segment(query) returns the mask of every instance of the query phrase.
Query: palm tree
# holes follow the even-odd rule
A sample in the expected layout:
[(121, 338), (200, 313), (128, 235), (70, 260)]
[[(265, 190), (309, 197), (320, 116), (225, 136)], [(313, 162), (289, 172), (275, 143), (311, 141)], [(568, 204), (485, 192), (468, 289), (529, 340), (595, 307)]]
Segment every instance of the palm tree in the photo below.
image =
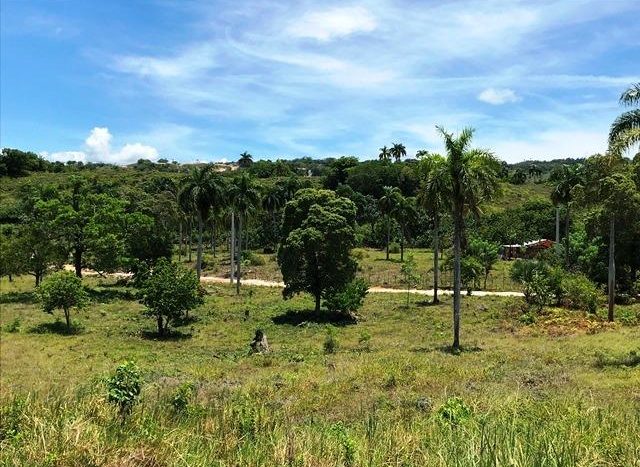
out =
[(401, 194), (400, 190), (397, 187), (385, 186), (383, 188), (383, 195), (378, 201), (378, 205), (381, 212), (386, 217), (387, 227), (386, 250), (386, 260), (389, 260), (389, 247), (390, 239), (391, 219), (397, 204), (398, 204), (398, 199)]
[(229, 197), (231, 204), (238, 219), (238, 246), (236, 276), (236, 293), (239, 294), (240, 290), (242, 251), (242, 246), (243, 224), (249, 214), (260, 206), (261, 194), (252, 176), (245, 172), (234, 180), (229, 189)]
[(401, 158), (406, 156), (406, 149), (404, 145), (400, 143), (393, 143), (393, 145), (391, 149), (390, 150), (391, 155), (393, 156), (396, 162), (400, 162)]
[(198, 225), (198, 240), (196, 266), (197, 275), (200, 279), (202, 267), (203, 243), (203, 233), (204, 223), (212, 209), (215, 210), (221, 209), (224, 203), (224, 193), (225, 195), (224, 183), (221, 177), (213, 172), (210, 164), (202, 167), (195, 167), (184, 180), (180, 196), (183, 205), (190, 207), (196, 214)]
[(379, 149), (380, 153), (379, 154), (379, 160), (384, 162), (388, 162), (391, 158), (391, 154), (389, 150), (386, 145)]
[(535, 164), (531, 164), (529, 167), (528, 171), (529, 175), (532, 179), (541, 175), (542, 174), (542, 170)]
[(284, 190), (278, 186), (274, 186), (265, 192), (261, 204), (264, 211), (269, 215), (271, 224), (270, 229), (270, 235), (273, 242), (271, 246), (275, 247), (277, 243), (278, 231), (278, 225), (276, 217), (276, 213), (281, 210), (285, 203), (286, 203)]
[(490, 151), (479, 149), (473, 149), (469, 147), (475, 130), (466, 127), (457, 137), (440, 127), (436, 127), (444, 139), (447, 156), (443, 169), (436, 174), (447, 179), (447, 190), (450, 194), (451, 210), (454, 227), (453, 249), (454, 253), (453, 333), (453, 351), (459, 351), (460, 347), (459, 342), (461, 292), (461, 267), (462, 245), (465, 227), (464, 216), (466, 211), (479, 216), (481, 204), (492, 197), (499, 187), (500, 162)]
[(399, 195), (393, 214), (394, 217), (400, 226), (401, 239), (400, 244), (400, 252), (401, 256), (400, 259), (402, 263), (404, 260), (404, 245), (408, 235), (408, 226), (410, 221), (416, 218), (417, 214), (415, 204), (416, 206), (416, 201), (414, 197), (406, 197)]
[(447, 202), (450, 198), (450, 186), (448, 183), (448, 176), (445, 175), (447, 170), (447, 160), (439, 154), (427, 154), (425, 158), (420, 160), (419, 170), (422, 178), (418, 195), (418, 202), (427, 212), (433, 218), (433, 237), (434, 259), (433, 265), (434, 277), (433, 290), (434, 288), (433, 303), (435, 304), (439, 303), (438, 294), (439, 272), (439, 232), (441, 216), (445, 211)]
[[(551, 200), (558, 210), (560, 205), (565, 205), (565, 260), (566, 266), (569, 266), (570, 257), (569, 252), (570, 211), (570, 207), (573, 200), (573, 191), (575, 187), (582, 184), (582, 168), (581, 164), (570, 165), (564, 164), (555, 176), (556, 183), (551, 194)], [(556, 235), (559, 236), (559, 214), (557, 209), (556, 213)]]
[[(640, 108), (636, 108), (627, 111), (618, 116), (611, 126), (609, 137), (609, 151), (615, 154), (620, 154), (629, 149), (634, 145), (640, 142)], [(634, 83), (620, 96), (620, 104), (627, 106), (640, 106), (640, 83)]]
[(238, 161), (238, 166), (241, 168), (247, 168), (251, 166), (253, 162), (253, 156), (247, 152), (246, 151), (241, 154), (240, 153), (240, 157)]

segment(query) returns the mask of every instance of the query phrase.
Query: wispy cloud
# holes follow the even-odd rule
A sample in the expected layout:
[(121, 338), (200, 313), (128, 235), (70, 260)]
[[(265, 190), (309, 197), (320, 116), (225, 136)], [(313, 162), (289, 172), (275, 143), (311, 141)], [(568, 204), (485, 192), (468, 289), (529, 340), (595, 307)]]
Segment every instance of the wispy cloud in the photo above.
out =
[(516, 102), (522, 99), (512, 90), (507, 88), (500, 89), (496, 88), (485, 88), (478, 96), (478, 100), (494, 105), (499, 105)]
[(285, 31), (293, 37), (315, 39), (319, 41), (328, 41), (333, 39), (345, 37), (357, 33), (366, 33), (374, 31), (377, 26), (377, 22), (373, 14), (363, 6), (353, 6), (349, 7), (335, 7), (324, 10), (308, 12), (298, 18), (293, 19)]

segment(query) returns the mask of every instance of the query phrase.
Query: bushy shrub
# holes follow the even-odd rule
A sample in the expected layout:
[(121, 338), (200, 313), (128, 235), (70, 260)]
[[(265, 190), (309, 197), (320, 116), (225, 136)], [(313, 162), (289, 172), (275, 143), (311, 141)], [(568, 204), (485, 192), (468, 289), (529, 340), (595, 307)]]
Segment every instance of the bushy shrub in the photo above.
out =
[(323, 344), (323, 349), (326, 354), (332, 354), (336, 352), (339, 346), (337, 335), (336, 331), (334, 327), (331, 326), (327, 328), (327, 332), (325, 340)]
[(564, 293), (563, 304), (569, 308), (586, 310), (590, 313), (596, 313), (597, 309), (599, 292), (597, 286), (585, 276), (581, 274), (567, 274), (562, 281), (562, 286)]
[(400, 246), (398, 243), (394, 242), (390, 242), (389, 247), (389, 252), (393, 254), (397, 254), (400, 253)]
[(138, 368), (133, 362), (129, 361), (117, 367), (115, 374), (106, 380), (107, 390), (107, 401), (117, 406), (120, 414), (123, 419), (129, 414), (141, 391), (142, 383), (142, 379)]
[(253, 266), (262, 266), (266, 264), (266, 260), (261, 256), (251, 251), (245, 251), (247, 252), (243, 252), (243, 256), (244, 260), (248, 265)]
[(191, 382), (186, 382), (177, 387), (171, 399), (171, 404), (174, 410), (179, 413), (183, 413), (186, 412), (189, 406), (190, 399), (192, 398), (195, 392), (195, 386)]
[(518, 260), (513, 264), (510, 275), (513, 281), (520, 283), (523, 287), (524, 297), (527, 303), (537, 306), (540, 310), (551, 302), (554, 294), (555, 280), (557, 280), (553, 274), (551, 269), (546, 263), (534, 260)]
[(368, 292), (368, 284), (363, 279), (357, 278), (345, 286), (341, 290), (335, 291), (328, 291), (325, 300), (325, 305), (329, 311), (349, 315), (353, 314), (361, 307)]
[(472, 411), (460, 397), (450, 397), (438, 410), (438, 414), (442, 420), (454, 425), (459, 425), (472, 417)]

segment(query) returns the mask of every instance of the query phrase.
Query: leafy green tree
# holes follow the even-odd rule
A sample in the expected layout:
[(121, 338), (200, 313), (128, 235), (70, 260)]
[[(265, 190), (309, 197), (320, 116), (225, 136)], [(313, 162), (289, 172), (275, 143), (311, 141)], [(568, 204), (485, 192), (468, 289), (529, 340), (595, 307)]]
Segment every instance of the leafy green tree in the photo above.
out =
[(378, 206), (381, 213), (385, 216), (387, 229), (386, 246), (386, 260), (389, 260), (389, 250), (391, 227), (391, 222), (394, 213), (400, 201), (401, 193), (397, 187), (385, 186), (383, 189), (383, 195), (378, 201)]
[(438, 294), (439, 277), (440, 231), (440, 225), (442, 216), (447, 212), (450, 192), (449, 178), (441, 176), (446, 170), (447, 160), (439, 154), (431, 154), (424, 152), (418, 165), (418, 171), (421, 181), (418, 196), (418, 201), (432, 218), (433, 222), (433, 240), (434, 258), (433, 266), (434, 280), (433, 287), (434, 291), (433, 302), (435, 304), (439, 303)]
[(17, 228), (12, 229), (11, 227), (4, 225), (0, 230), (0, 278), (7, 276), (10, 282), (13, 280), (13, 276), (21, 274), (24, 268), (24, 259), (20, 253), (21, 243), (17, 235)]
[(65, 317), (67, 331), (71, 331), (71, 318), (70, 313), (72, 308), (80, 309), (84, 307), (88, 300), (88, 296), (82, 285), (82, 280), (70, 272), (64, 271), (59, 271), (46, 278), (38, 288), (38, 296), (42, 304), (43, 311), (50, 313), (57, 309), (62, 309)]
[(499, 245), (480, 239), (474, 239), (469, 243), (469, 247), (468, 251), (470, 255), (477, 259), (482, 268), (482, 273), (484, 277), (484, 288), (486, 291), (488, 277), (495, 264), (499, 258)]
[(145, 315), (156, 318), (159, 336), (164, 336), (168, 326), (180, 320), (184, 316), (188, 316), (188, 311), (203, 303), (203, 299), (200, 290), (198, 278), (193, 270), (186, 269), (165, 259), (160, 259), (141, 287), (143, 297), (142, 302), (147, 308)]
[(472, 290), (479, 288), (479, 279), (483, 274), (483, 266), (479, 259), (472, 255), (466, 255), (461, 258), (461, 283), (467, 290), (467, 295), (472, 295)]
[(203, 247), (203, 237), (204, 223), (212, 209), (222, 209), (225, 203), (225, 185), (223, 179), (212, 171), (212, 166), (208, 165), (203, 167), (195, 167), (183, 181), (181, 196), (183, 200), (183, 205), (189, 206), (196, 214), (198, 226), (198, 240), (196, 266), (197, 277), (200, 278), (202, 269)]
[(236, 281), (236, 294), (240, 293), (242, 251), (243, 228), (248, 216), (260, 207), (261, 201), (261, 195), (258, 186), (252, 176), (248, 173), (244, 173), (236, 178), (229, 188), (228, 197), (235, 213), (237, 214), (238, 220), (238, 243)]
[(517, 185), (521, 185), (525, 183), (527, 178), (526, 174), (522, 169), (518, 168), (514, 172), (511, 177), (511, 183)]
[(3, 148), (0, 157), (0, 176), (19, 177), (25, 176), (32, 171), (43, 171), (48, 169), (52, 164), (45, 160), (40, 156), (32, 152), (27, 152), (16, 149), (8, 148)]
[(417, 262), (415, 261), (414, 256), (411, 254), (408, 256), (406, 261), (402, 264), (401, 269), (402, 281), (407, 287), (406, 302), (406, 306), (409, 307), (410, 290), (418, 285), (420, 279), (420, 275), (418, 272)]
[[(640, 142), (640, 108), (636, 108), (627, 111), (618, 116), (611, 126), (609, 137), (609, 144), (610, 152), (615, 155), (619, 155)], [(626, 106), (640, 106), (640, 83), (634, 83), (620, 96), (620, 103)]]
[(118, 407), (120, 417), (123, 423), (126, 417), (130, 412), (138, 397), (141, 391), (143, 381), (139, 369), (133, 362), (129, 361), (122, 364), (117, 367), (115, 374), (106, 380), (107, 392), (107, 400)]
[(346, 183), (349, 169), (357, 166), (359, 162), (356, 157), (340, 157), (330, 164), (329, 171), (324, 182), (324, 186), (329, 189), (335, 190), (339, 185), (343, 185)]
[(498, 191), (499, 183), (500, 162), (491, 152), (480, 149), (473, 149), (469, 147), (473, 136), (473, 129), (469, 128), (464, 129), (457, 137), (438, 126), (438, 130), (444, 139), (447, 154), (446, 161), (436, 175), (446, 178), (450, 195), (450, 206), (454, 227), (453, 245), (454, 257), (453, 271), (454, 275), (453, 294), (453, 325), (454, 331), (453, 350), (459, 350), (460, 304), (462, 243), (465, 229), (464, 215), (467, 211), (477, 216), (480, 212), (481, 204), (489, 199)]
[(305, 292), (314, 296), (316, 313), (320, 311), (321, 299), (337, 293), (354, 280), (357, 264), (349, 253), (356, 243), (355, 224), (356, 208), (352, 201), (336, 196), (334, 192), (328, 190), (304, 189), (297, 192), (294, 198), (287, 203), (284, 210), (280, 245), (278, 252), (278, 263), (281, 269), (285, 285), (283, 296), (288, 298), (298, 293)]
[(395, 160), (395, 162), (400, 162), (400, 161), (402, 157), (406, 157), (406, 149), (404, 145), (400, 143), (394, 143), (389, 151), (391, 155)]

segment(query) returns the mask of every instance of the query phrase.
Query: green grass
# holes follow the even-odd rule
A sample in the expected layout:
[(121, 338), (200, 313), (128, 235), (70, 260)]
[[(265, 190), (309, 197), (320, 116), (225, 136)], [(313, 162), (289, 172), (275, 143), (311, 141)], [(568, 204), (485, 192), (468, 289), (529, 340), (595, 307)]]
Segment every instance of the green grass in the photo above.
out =
[[(554, 309), (528, 326), (519, 321), (520, 299), (463, 297), (462, 354), (450, 354), (450, 297), (438, 306), (423, 305), (417, 296), (408, 309), (402, 296), (390, 294), (369, 294), (357, 324), (332, 323), (311, 313), (312, 301), (306, 296), (283, 302), (279, 289), (245, 287), (238, 298), (229, 286), (209, 287), (206, 303), (193, 313), (198, 320), (180, 328), (180, 337), (164, 340), (153, 339), (153, 321), (141, 315), (142, 305), (128, 298), (131, 291), (105, 279), (85, 279), (93, 290), (94, 302), (86, 310), (72, 314), (78, 333), (69, 336), (46, 324), (55, 322), (56, 317), (41, 312), (31, 296), (32, 278), (20, 278), (13, 283), (2, 282), (0, 325), (0, 401), (2, 408), (0, 465), (221, 465), (414, 465), (517, 465), (620, 465), (638, 465), (640, 428), (640, 370), (623, 357), (640, 348), (638, 326), (609, 325), (581, 313)], [(141, 400), (124, 424), (106, 401), (103, 379), (125, 360), (135, 360), (143, 374), (145, 382)], [(460, 397), (472, 413), (452, 426), (437, 411), (452, 396)], [(185, 413), (176, 413), (169, 402), (178, 385), (191, 381), (197, 389)], [(265, 355), (249, 355), (249, 343), (258, 327), (265, 331), (273, 352)], [(326, 353), (327, 327), (334, 326), (337, 350)], [(620, 307), (620, 314), (640, 313), (640, 305)]]

